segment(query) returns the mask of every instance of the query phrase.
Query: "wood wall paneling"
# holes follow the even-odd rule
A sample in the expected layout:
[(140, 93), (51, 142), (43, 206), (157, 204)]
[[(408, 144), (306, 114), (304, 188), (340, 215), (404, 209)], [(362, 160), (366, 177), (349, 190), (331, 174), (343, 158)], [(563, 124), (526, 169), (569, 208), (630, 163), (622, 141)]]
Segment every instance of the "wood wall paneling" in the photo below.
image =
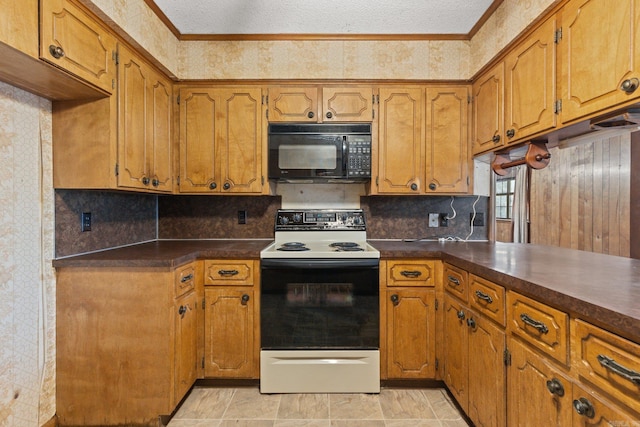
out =
[(630, 257), (631, 154), (631, 138), (629, 133), (601, 136), (596, 134), (589, 140), (562, 148), (556, 147), (551, 149), (551, 162), (547, 168), (533, 172), (531, 183), (531, 243), (550, 245), (621, 256)]

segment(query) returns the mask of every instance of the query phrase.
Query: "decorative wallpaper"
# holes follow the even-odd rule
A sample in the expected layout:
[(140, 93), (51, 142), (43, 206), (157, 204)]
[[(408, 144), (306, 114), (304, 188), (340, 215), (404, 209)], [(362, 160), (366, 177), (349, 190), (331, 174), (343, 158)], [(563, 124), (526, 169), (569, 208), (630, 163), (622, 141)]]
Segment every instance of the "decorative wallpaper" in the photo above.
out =
[(53, 213), (51, 121), (51, 102), (0, 82), (0, 195), (0, 425), (15, 426), (35, 426), (47, 421), (55, 414), (55, 278), (51, 262), (53, 255)]

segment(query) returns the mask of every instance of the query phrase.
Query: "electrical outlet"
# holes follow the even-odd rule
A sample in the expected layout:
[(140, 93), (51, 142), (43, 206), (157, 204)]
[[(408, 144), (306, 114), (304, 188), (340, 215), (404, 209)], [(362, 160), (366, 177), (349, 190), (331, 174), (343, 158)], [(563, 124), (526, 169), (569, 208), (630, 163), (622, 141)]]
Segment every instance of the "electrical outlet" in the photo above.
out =
[(439, 226), (442, 227), (448, 227), (448, 214), (446, 213), (440, 213), (439, 216)]
[(82, 232), (91, 231), (91, 212), (82, 212), (81, 217), (81, 230)]
[(472, 211), (470, 214), (470, 222), (473, 221), (473, 226), (476, 227), (481, 227), (485, 225), (484, 218), (484, 213), (480, 212), (475, 213), (475, 219)]
[(428, 226), (431, 227), (438, 227), (439, 225), (439, 214), (435, 213), (429, 213), (428, 222)]
[(238, 224), (246, 224), (247, 216), (247, 211), (245, 210), (240, 210), (237, 212)]

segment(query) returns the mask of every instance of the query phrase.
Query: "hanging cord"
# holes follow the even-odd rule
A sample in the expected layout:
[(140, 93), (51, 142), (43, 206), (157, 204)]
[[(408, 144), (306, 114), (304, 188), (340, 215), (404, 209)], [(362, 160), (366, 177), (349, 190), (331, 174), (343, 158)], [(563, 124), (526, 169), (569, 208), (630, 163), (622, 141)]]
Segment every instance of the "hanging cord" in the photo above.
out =
[(473, 215), (472, 216), (471, 221), (470, 232), (464, 240), (464, 241), (468, 241), (468, 240), (472, 235), (474, 231), (474, 223), (476, 215), (476, 205), (480, 198), (478, 195), (472, 206)]
[(446, 219), (449, 220), (456, 218), (457, 214), (457, 213), (453, 205), (454, 201), (454, 196), (451, 196), (451, 201), (450, 205), (451, 209), (453, 212), (453, 216), (447, 216)]

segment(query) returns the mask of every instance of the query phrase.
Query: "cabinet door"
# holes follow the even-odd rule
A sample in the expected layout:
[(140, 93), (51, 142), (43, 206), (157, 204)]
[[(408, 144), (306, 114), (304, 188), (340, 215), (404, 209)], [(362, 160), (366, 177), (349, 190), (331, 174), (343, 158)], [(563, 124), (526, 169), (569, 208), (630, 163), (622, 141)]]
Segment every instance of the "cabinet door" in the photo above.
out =
[(270, 87), (268, 97), (268, 118), (270, 122), (316, 122), (320, 121), (318, 115), (318, 88), (314, 86), (308, 87), (295, 87), (282, 86), (278, 87)]
[(184, 89), (180, 89), (180, 175), (179, 188), (181, 192), (193, 192), (206, 193), (219, 192), (221, 185), (219, 181), (219, 149), (216, 141), (222, 138), (220, 122), (216, 119), (217, 115), (223, 114), (219, 98), (214, 90), (205, 88), (199, 89)]
[(197, 301), (197, 296), (195, 292), (191, 292), (176, 300), (175, 307), (176, 330), (175, 343), (175, 374), (174, 378), (175, 386), (175, 396), (173, 404), (177, 405), (194, 383), (197, 377)]
[(173, 167), (172, 144), (172, 82), (156, 72), (152, 72), (151, 75), (148, 99), (149, 103), (150, 146), (148, 153), (150, 157), (151, 185), (155, 191), (173, 192)]
[(115, 66), (114, 56), (116, 49), (116, 39), (103, 27), (97, 24), (89, 14), (70, 0), (48, 0), (41, 1), (40, 56), (44, 60), (64, 69), (94, 85), (110, 93), (113, 91), (113, 84), (115, 80)]
[(477, 79), (474, 83), (472, 88), (473, 116), (473, 149), (474, 154), (480, 153), (504, 145), (504, 62), (501, 62)]
[(469, 404), (467, 413), (476, 426), (489, 426), (500, 427), (506, 425), (506, 371), (504, 361), (505, 339), (505, 332), (486, 319), (471, 312), (468, 322), (469, 332), (469, 341), (468, 345), (469, 353), (468, 361), (469, 377)]
[(257, 378), (257, 348), (254, 341), (254, 306), (254, 292), (252, 288), (205, 288), (205, 376), (220, 378)]
[(220, 127), (222, 132), (218, 133), (217, 143), (221, 162), (221, 174), (222, 192), (239, 193), (260, 193), (262, 189), (262, 155), (263, 129), (262, 125), (261, 88), (232, 88), (220, 90)]
[(468, 87), (437, 87), (427, 89), (426, 126), (426, 157), (425, 166), (426, 178), (426, 193), (466, 193), (469, 187), (468, 124)]
[(640, 89), (628, 94), (620, 88), (625, 80), (640, 77), (640, 32), (637, 27), (640, 22), (640, 3), (636, 0), (618, 0), (614, 7), (609, 0), (571, 0), (561, 11), (562, 40), (559, 44), (561, 69), (559, 86), (562, 102), (561, 118), (563, 123), (571, 121), (613, 106), (637, 99), (640, 94)]
[(0, 42), (4, 43), (32, 57), (37, 58), (39, 53), (38, 26), (38, 0), (23, 0), (19, 1), (11, 0), (0, 0), (0, 9), (2, 12), (0, 15)]
[(468, 309), (451, 297), (445, 294), (444, 301), (444, 350), (443, 354), (444, 364), (444, 381), (462, 409), (467, 413), (469, 408), (468, 372), (468, 341), (469, 329), (466, 324)]
[(406, 88), (380, 87), (378, 158), (377, 188), (379, 193), (407, 193), (420, 194), (422, 190), (424, 139), (424, 90), (420, 88)]
[(508, 425), (527, 427), (550, 426), (562, 427), (571, 425), (572, 400), (571, 395), (571, 382), (556, 368), (528, 348), (518, 340), (512, 338), (508, 341), (511, 355), (511, 364), (508, 369), (507, 401), (508, 415)]
[(554, 39), (556, 27), (556, 20), (552, 17), (543, 24), (520, 45), (508, 55), (505, 61), (505, 80), (506, 88), (505, 111), (505, 135), (508, 143), (521, 140), (529, 136), (554, 128), (556, 124), (556, 114), (554, 108), (556, 99), (555, 86), (556, 69), (555, 44)]
[(325, 122), (371, 122), (373, 119), (373, 112), (372, 105), (373, 89), (370, 87), (366, 88), (358, 87), (349, 88), (329, 87), (322, 88), (322, 109), (323, 115), (321, 120)]
[(387, 290), (387, 304), (388, 378), (435, 378), (435, 295), (434, 290), (403, 289)]

